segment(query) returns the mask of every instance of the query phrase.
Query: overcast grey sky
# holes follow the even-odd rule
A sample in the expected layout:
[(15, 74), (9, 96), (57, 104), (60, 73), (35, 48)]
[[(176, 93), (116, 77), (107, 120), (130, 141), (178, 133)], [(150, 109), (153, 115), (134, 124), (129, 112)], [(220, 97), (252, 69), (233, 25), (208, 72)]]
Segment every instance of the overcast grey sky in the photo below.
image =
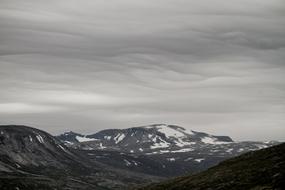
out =
[(69, 130), (85, 133), (93, 133), (104, 128), (123, 128), (158, 123), (177, 124), (189, 129), (221, 135), (228, 135), (237, 140), (285, 140), (285, 0), (67, 0), (0, 0), (0, 124), (25, 124), (43, 129), (54, 134)]

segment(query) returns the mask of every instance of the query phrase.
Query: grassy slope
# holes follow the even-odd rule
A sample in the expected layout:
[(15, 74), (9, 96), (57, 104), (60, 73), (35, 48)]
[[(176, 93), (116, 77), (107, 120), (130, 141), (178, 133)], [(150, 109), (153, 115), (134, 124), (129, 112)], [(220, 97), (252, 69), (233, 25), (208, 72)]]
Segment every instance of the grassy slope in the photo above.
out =
[(285, 143), (269, 148), (247, 153), (223, 162), (218, 165), (198, 174), (195, 175), (177, 178), (160, 183), (141, 188), (141, 190), (205, 190), (203, 189), (212, 190), (244, 190), (248, 189), (253, 190), (257, 190), (284, 189), (285, 185)]

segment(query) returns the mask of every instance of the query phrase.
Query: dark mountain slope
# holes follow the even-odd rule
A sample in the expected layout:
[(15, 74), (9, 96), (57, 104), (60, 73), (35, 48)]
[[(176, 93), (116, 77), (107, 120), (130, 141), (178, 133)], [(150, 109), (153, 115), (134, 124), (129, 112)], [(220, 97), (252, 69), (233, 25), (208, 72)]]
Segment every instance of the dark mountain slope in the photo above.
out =
[(190, 176), (178, 178), (157, 184), (152, 185), (139, 189), (142, 190), (203, 190), (207, 189), (216, 190), (248, 190), (246, 189), (255, 190), (282, 190), (285, 186), (285, 143), (279, 145), (261, 150), (250, 152), (223, 162), (218, 165), (198, 174)]
[[(91, 172), (88, 168), (87, 161), (82, 157), (73, 153), (73, 152), (58, 140), (47, 133), (43, 131), (33, 128), (25, 126), (16, 126), (11, 125), (7, 126), (0, 126), (0, 162), (4, 163), (23, 171), (29, 172), (29, 170), (39, 173), (46, 174), (50, 172), (55, 173), (56, 170), (63, 170), (67, 172), (75, 171), (81, 173)], [(94, 167), (92, 172), (99, 168)]]
[(74, 150), (67, 147), (60, 141), (46, 132), (33, 128), (25, 126), (18, 126), (11, 125), (7, 126), (0, 126), (0, 190), (16, 189), (27, 190), (56, 189), (64, 190), (71, 189), (81, 190), (86, 189), (104, 190), (111, 189), (125, 189), (129, 186), (134, 185), (141, 184), (155, 180), (152, 176), (143, 175), (128, 171), (120, 170), (87, 158), (85, 154), (79, 154)]

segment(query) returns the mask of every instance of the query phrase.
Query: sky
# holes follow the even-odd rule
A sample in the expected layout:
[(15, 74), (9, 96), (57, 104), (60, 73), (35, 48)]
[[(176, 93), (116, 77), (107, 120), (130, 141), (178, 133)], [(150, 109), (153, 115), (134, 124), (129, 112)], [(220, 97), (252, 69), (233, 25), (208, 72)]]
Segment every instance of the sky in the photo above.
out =
[(0, 0), (0, 124), (24, 124), (45, 130), (53, 134), (57, 134), (70, 130), (87, 134), (91, 134), (103, 129), (114, 128), (125, 128), (159, 123), (176, 124), (188, 129), (206, 132), (217, 135), (228, 135), (237, 140), (285, 140), (285, 0), (127, 0)]

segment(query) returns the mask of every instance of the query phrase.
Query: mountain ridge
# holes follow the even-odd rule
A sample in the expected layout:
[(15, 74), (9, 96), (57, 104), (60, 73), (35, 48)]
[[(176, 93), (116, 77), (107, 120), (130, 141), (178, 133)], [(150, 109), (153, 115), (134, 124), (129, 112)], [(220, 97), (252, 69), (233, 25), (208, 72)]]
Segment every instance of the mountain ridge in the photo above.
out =
[[(133, 146), (133, 151), (142, 152), (142, 149), (153, 149), (166, 148), (168, 145), (177, 150), (181, 147), (185, 147), (189, 145), (197, 143), (197, 142), (207, 144), (220, 144), (225, 143), (234, 142), (230, 137), (226, 136), (218, 136), (212, 135), (206, 134), (208, 133), (187, 130), (184, 128), (176, 125), (158, 124), (154, 124), (145, 126), (135, 127), (124, 129), (106, 129), (90, 135), (84, 135), (77, 133), (71, 132), (62, 134), (56, 137), (69, 144), (78, 143), (90, 141), (97, 141), (97, 143), (94, 143), (95, 148), (103, 149), (108, 148), (112, 148), (121, 149), (121, 151), (124, 151), (123, 146), (139, 143), (137, 147)], [(124, 145), (124, 141), (129, 143)]]
[(82, 154), (86, 154), (89, 159), (123, 169), (146, 173), (146, 174), (155, 175), (162, 177), (175, 177), (180, 175), (184, 175), (188, 173), (194, 173), (205, 170), (215, 165), (224, 160), (241, 154), (250, 151), (271, 146), (278, 142), (256, 142), (252, 141), (240, 142), (234, 142), (229, 136), (218, 136), (192, 130), (187, 130), (180, 126), (163, 124), (153, 124), (144, 126), (121, 129), (109, 129), (103, 130), (91, 135), (84, 135), (72, 132), (57, 136), (58, 139), (62, 140), (67, 146), (71, 147)]

